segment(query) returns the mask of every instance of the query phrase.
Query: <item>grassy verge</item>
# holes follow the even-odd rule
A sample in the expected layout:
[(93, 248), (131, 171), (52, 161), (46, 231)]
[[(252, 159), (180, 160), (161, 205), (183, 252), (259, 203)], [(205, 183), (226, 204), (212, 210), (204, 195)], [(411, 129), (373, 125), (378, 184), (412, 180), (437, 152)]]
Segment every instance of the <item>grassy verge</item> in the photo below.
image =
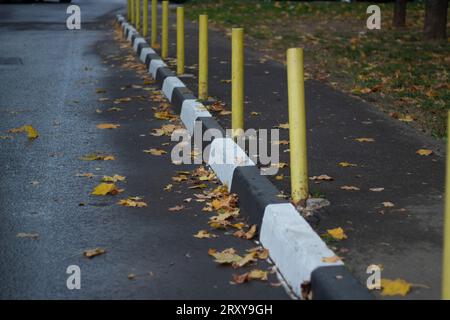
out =
[(392, 27), (393, 3), (380, 4), (382, 20), (382, 30), (366, 30), (366, 9), (369, 3), (311, 2), (240, 0), (191, 0), (186, 5), (186, 12), (190, 19), (196, 19), (199, 14), (207, 13), (213, 24), (224, 31), (233, 26), (245, 27), (247, 44), (263, 52), (266, 57), (285, 62), (285, 50), (290, 47), (303, 47), (305, 51), (305, 60), (307, 76), (326, 82), (339, 89), (361, 97), (377, 106), (399, 120), (413, 123), (423, 130), (437, 137), (443, 137), (446, 132), (446, 120), (447, 110), (450, 106), (450, 86), (449, 82), (450, 62), (450, 42), (423, 42), (422, 37), (422, 30), (424, 15), (424, 1), (408, 3), (406, 28), (397, 30)]

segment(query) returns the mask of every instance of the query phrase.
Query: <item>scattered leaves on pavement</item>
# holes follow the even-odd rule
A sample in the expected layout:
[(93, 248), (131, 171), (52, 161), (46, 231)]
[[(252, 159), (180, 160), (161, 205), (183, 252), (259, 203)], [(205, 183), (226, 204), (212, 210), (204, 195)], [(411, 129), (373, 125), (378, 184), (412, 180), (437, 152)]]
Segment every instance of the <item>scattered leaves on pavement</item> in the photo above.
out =
[(91, 194), (94, 195), (100, 196), (104, 196), (109, 194), (111, 195), (115, 195), (123, 191), (124, 190), (117, 189), (116, 185), (113, 183), (101, 183), (95, 187)]
[(347, 238), (347, 236), (344, 231), (341, 227), (337, 227), (337, 228), (327, 230), (327, 234), (329, 235), (336, 240), (342, 240)]

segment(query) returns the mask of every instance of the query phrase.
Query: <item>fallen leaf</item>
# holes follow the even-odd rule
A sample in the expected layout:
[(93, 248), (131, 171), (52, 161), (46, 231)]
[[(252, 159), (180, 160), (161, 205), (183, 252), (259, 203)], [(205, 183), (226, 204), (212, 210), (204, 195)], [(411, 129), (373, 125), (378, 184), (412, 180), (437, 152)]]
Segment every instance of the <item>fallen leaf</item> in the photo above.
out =
[(335, 263), (342, 260), (341, 259), (341, 258), (336, 255), (328, 257), (326, 257), (322, 258), (322, 262), (327, 263)]
[(108, 194), (114, 195), (120, 192), (122, 190), (117, 189), (115, 184), (113, 183), (100, 183), (99, 185), (95, 187), (91, 194), (93, 195), (104, 196)]
[(15, 133), (26, 132), (28, 137), (28, 139), (33, 140), (37, 138), (38, 137), (38, 133), (36, 129), (35, 129), (30, 125), (25, 125), (21, 127), (8, 130), (9, 133)]
[(146, 203), (142, 201), (138, 201), (142, 199), (138, 197), (130, 197), (130, 198), (119, 200), (119, 202), (117, 204), (128, 207), (139, 207), (137, 208), (147, 207), (147, 203)]
[(281, 124), (277, 125), (279, 126), (275, 126), (275, 128), (285, 129), (289, 129), (289, 123), (285, 123)]
[(248, 281), (253, 280), (257, 280), (266, 281), (268, 278), (268, 273), (269, 272), (258, 269), (254, 269), (249, 272), (239, 275), (233, 275), (233, 282), (237, 284), (241, 284)]
[(255, 224), (251, 226), (247, 232), (242, 231), (244, 230), (239, 230), (234, 233), (233, 235), (237, 237), (242, 238), (249, 240), (251, 240), (255, 235), (257, 230), (257, 226)]
[(39, 234), (35, 233), (27, 233), (19, 232), (21, 233), (17, 233), (16, 237), (23, 238), (30, 238), (34, 240), (38, 239), (39, 238)]
[(352, 163), (346, 162), (340, 162), (338, 165), (342, 167), (357, 167), (357, 165)]
[(355, 138), (355, 141), (360, 142), (367, 142), (367, 143), (371, 142), (375, 142), (375, 139), (371, 138), (367, 138), (361, 137), (363, 138)]
[(347, 238), (346, 234), (345, 234), (343, 229), (341, 227), (337, 227), (339, 228), (329, 229), (328, 228), (327, 233), (335, 239), (338, 240), (342, 240)]
[(98, 124), (96, 127), (100, 129), (116, 129), (121, 126), (119, 124), (105, 123), (101, 123), (103, 124)]
[(350, 186), (344, 185), (345, 186), (341, 186), (340, 189), (344, 190), (353, 191), (358, 191), (361, 189), (359, 188), (354, 186)]
[(375, 192), (380, 192), (384, 190), (384, 188), (383, 187), (380, 187), (376, 188), (369, 188), (370, 191)]
[(143, 152), (151, 154), (156, 156), (160, 156), (164, 154), (168, 154), (167, 153), (165, 150), (157, 149), (152, 148), (152, 149), (147, 150), (143, 150)]
[(406, 296), (409, 292), (411, 288), (411, 284), (402, 279), (391, 280), (387, 279), (381, 279), (381, 284), (382, 290), (381, 295), (386, 296), (396, 296), (394, 295)]
[(423, 156), (428, 156), (432, 154), (433, 152), (432, 150), (426, 149), (420, 149), (416, 151), (416, 154)]
[(173, 212), (177, 212), (182, 210), (183, 208), (184, 210), (184, 206), (182, 205), (177, 205), (175, 206), (168, 209), (168, 210)]
[(84, 256), (88, 258), (92, 258), (96, 256), (101, 255), (107, 252), (105, 251), (107, 250), (100, 248), (97, 248), (93, 249), (89, 249), (84, 251)]
[(198, 233), (193, 236), (196, 238), (202, 239), (205, 238), (215, 238), (218, 236), (213, 234), (212, 234), (205, 230), (201, 230), (197, 232)]
[(310, 177), (310, 180), (319, 181), (330, 181), (334, 180), (334, 178), (329, 176), (325, 174), (322, 175)]
[(112, 155), (107, 155), (95, 153), (91, 153), (93, 154), (88, 154), (81, 157), (81, 160), (90, 161), (96, 161), (101, 160), (106, 161), (115, 160), (115, 157)]
[(237, 252), (232, 248), (229, 248), (227, 249), (226, 249), (221, 252), (217, 252), (217, 250), (215, 249), (210, 249), (208, 250), (208, 254), (214, 257), (216, 259), (214, 261), (220, 264), (232, 264), (241, 261), (243, 258), (235, 253)]
[(114, 183), (120, 181), (125, 181), (126, 177), (124, 176), (119, 175), (115, 174), (114, 176), (103, 176), (102, 181), (103, 182), (110, 182)]
[(92, 173), (77, 173), (76, 176), (78, 177), (82, 177), (93, 178), (94, 176), (94, 174)]
[(383, 206), (386, 207), (394, 207), (394, 204), (391, 202), (382, 202)]

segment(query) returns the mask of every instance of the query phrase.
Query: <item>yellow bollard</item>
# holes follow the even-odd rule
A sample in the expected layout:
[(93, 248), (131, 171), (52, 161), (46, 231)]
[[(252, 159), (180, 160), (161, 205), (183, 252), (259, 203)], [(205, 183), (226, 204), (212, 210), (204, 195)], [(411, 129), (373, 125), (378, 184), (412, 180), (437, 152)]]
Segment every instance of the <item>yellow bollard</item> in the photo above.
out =
[(143, 37), (146, 38), (148, 34), (148, 0), (143, 0)]
[(158, 46), (157, 39), (157, 20), (158, 14), (157, 9), (158, 11), (157, 4), (157, 0), (152, 0), (152, 8), (151, 12), (152, 16), (151, 39), (151, 45), (154, 49), (155, 48)]
[(309, 195), (308, 184), (307, 154), (306, 125), (305, 103), (304, 84), (303, 49), (299, 48), (292, 48), (287, 50), (287, 68), (289, 115), (290, 160), (291, 182), (291, 191), (292, 201), (296, 204), (307, 199)]
[(243, 38), (244, 32), (243, 28), (232, 28), (232, 136), (235, 137), (243, 134), (244, 124), (244, 49)]
[(136, 4), (136, 11), (135, 15), (136, 21), (136, 26), (135, 26), (137, 31), (139, 32), (140, 26), (140, 0), (135, 0)]
[(448, 112), (447, 127), (447, 137), (448, 135), (447, 143), (446, 166), (446, 183), (445, 196), (444, 229), (443, 257), (442, 290), (442, 300), (450, 300), (450, 139), (450, 111)]
[(127, 0), (127, 20), (129, 21), (131, 18), (131, 9), (130, 11), (131, 4), (131, 0)]
[(184, 36), (184, 7), (179, 6), (178, 8), (177, 6), (177, 75), (181, 75), (185, 73), (185, 59)]
[(163, 1), (162, 4), (162, 44), (161, 57), (164, 59), (168, 57), (168, 23), (169, 23), (168, 19), (169, 9), (168, 4), (169, 6), (169, 1)]
[(199, 73), (198, 77), (199, 81), (198, 88), (198, 96), (200, 100), (208, 100), (208, 15), (200, 15), (199, 18)]
[(135, 23), (135, 0), (130, 0), (131, 21), (131, 24), (134, 25)]

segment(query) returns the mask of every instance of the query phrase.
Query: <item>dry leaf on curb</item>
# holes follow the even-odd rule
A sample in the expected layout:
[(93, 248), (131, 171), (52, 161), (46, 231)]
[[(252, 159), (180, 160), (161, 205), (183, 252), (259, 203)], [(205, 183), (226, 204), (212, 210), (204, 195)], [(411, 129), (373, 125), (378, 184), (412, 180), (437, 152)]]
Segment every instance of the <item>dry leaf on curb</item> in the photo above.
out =
[(27, 233), (19, 232), (21, 233), (17, 233), (16, 237), (21, 238), (30, 238), (34, 240), (38, 239), (39, 238), (39, 234), (35, 233)]
[(124, 190), (117, 189), (115, 184), (113, 183), (100, 183), (99, 185), (95, 187), (91, 194), (93, 195), (104, 196), (109, 194), (114, 195), (115, 195), (119, 193)]
[(205, 238), (216, 238), (217, 236), (217, 235), (209, 233), (209, 232), (205, 230), (201, 230), (197, 232), (198, 233), (193, 236), (196, 238), (202, 239)]
[(130, 198), (119, 200), (119, 202), (117, 202), (117, 204), (128, 207), (139, 207), (137, 208), (147, 207), (147, 203), (138, 200), (142, 200), (138, 197), (130, 197)]
[(386, 201), (387, 202), (382, 202), (383, 206), (386, 207), (394, 207), (394, 204), (392, 202)]
[(277, 126), (274, 127), (276, 128), (285, 129), (289, 129), (289, 123), (283, 123), (285, 124), (280, 124)]
[(381, 279), (381, 284), (382, 290), (381, 295), (386, 296), (393, 296), (397, 295), (404, 296), (408, 294), (411, 288), (411, 284), (402, 279), (391, 280), (387, 279)]
[(93, 249), (89, 249), (84, 251), (84, 256), (88, 258), (92, 258), (96, 256), (101, 255), (107, 252), (105, 251), (107, 250), (100, 248), (97, 248)]
[(322, 262), (327, 263), (335, 263), (341, 261), (341, 258), (336, 255), (329, 257), (324, 257), (322, 258)]
[(168, 154), (167, 153), (165, 150), (157, 149), (152, 149), (154, 148), (147, 150), (143, 150), (144, 153), (148, 153), (156, 156), (160, 156), (164, 154)]
[(98, 124), (96, 127), (99, 129), (116, 129), (121, 126), (119, 124), (105, 123), (101, 123), (103, 124)]
[(237, 255), (235, 249), (231, 248), (229, 248), (219, 252), (218, 253), (216, 249), (210, 249), (208, 250), (208, 254), (214, 257), (216, 259), (214, 261), (220, 264), (232, 264), (241, 261), (243, 258), (241, 256)]
[(329, 229), (328, 228), (327, 233), (332, 237), (337, 240), (342, 240), (347, 238), (346, 234), (345, 234), (343, 229), (341, 227), (337, 227), (339, 228)]
[(423, 156), (428, 156), (432, 154), (433, 152), (432, 150), (426, 149), (420, 149), (416, 151), (416, 154)]

